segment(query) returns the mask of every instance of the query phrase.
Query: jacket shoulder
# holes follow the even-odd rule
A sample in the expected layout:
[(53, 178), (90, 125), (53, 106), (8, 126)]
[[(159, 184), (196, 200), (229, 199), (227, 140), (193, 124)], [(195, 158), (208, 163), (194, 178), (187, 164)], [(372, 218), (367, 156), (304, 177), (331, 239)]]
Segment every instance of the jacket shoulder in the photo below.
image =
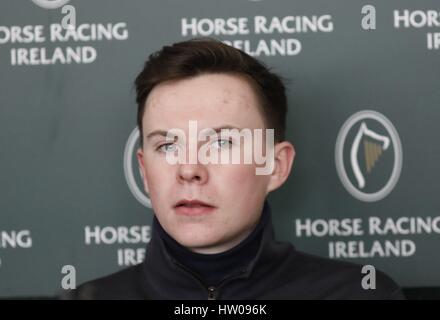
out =
[(296, 256), (297, 264), (296, 268), (302, 276), (302, 280), (308, 283), (306, 291), (312, 296), (324, 299), (404, 299), (404, 296), (400, 288), (393, 279), (383, 272), (373, 266), (363, 270), (364, 266), (359, 264), (327, 258), (320, 257), (302, 252), (297, 251)]
[(145, 294), (142, 288), (142, 272), (141, 265), (136, 265), (111, 274), (82, 284), (74, 290), (64, 291), (60, 296), (61, 299), (76, 300), (106, 300), (119, 299), (117, 300), (126, 299), (146, 299)]

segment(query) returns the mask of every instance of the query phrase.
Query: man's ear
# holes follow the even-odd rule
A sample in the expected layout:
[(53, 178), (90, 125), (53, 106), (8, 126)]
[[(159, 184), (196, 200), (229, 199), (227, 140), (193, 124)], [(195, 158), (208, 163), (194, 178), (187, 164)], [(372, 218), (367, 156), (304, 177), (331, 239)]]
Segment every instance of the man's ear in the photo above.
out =
[(290, 142), (286, 141), (282, 141), (274, 146), (274, 167), (269, 179), (267, 190), (267, 194), (268, 193), (280, 187), (287, 179), (291, 171), (291, 170), (295, 156), (295, 151), (294, 147)]
[(149, 194), (149, 190), (146, 172), (145, 167), (145, 159), (144, 154), (142, 148), (139, 148), (136, 153), (140, 171), (142, 178), (145, 192), (148, 194)]

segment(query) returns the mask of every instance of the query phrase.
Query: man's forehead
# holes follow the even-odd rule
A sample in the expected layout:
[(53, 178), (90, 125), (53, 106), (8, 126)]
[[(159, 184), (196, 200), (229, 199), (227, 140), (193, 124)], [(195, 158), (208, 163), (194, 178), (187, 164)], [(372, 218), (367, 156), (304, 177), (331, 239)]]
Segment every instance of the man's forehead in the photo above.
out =
[(165, 83), (152, 91), (146, 105), (143, 122), (146, 130), (154, 130), (158, 127), (165, 128), (187, 128), (189, 121), (198, 121), (201, 128), (206, 127), (213, 128), (228, 123), (237, 127), (256, 127), (261, 126), (262, 119), (260, 117), (256, 101), (251, 88), (246, 86), (246, 82), (242, 83), (240, 78), (205, 75), (186, 81), (173, 82)]
[(150, 94), (146, 102), (146, 106), (154, 108), (163, 107), (172, 108), (185, 107), (185, 104), (208, 106), (214, 105), (219, 106), (225, 105), (229, 103), (247, 105), (256, 103), (255, 95), (250, 85), (240, 77), (226, 74), (207, 74), (186, 79), (164, 82), (155, 87)]

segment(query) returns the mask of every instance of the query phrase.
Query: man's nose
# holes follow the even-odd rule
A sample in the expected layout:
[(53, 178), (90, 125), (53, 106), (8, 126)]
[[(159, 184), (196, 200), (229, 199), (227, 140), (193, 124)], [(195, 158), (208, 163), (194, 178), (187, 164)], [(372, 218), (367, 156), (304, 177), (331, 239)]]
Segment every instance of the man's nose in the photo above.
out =
[(208, 179), (208, 173), (207, 168), (202, 164), (198, 163), (196, 164), (180, 164), (179, 167), (177, 175), (177, 180), (181, 183), (189, 182), (190, 183), (205, 184)]

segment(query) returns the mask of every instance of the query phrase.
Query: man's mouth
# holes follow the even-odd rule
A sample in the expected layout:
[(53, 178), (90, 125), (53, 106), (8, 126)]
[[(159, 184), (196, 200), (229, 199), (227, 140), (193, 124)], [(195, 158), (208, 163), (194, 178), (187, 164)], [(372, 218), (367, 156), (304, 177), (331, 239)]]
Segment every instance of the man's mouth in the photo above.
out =
[(177, 202), (174, 208), (177, 214), (185, 215), (187, 216), (202, 215), (207, 214), (212, 212), (216, 207), (210, 204), (203, 202), (199, 200), (188, 200), (184, 199)]
[(184, 199), (179, 201), (178, 201), (175, 206), (176, 207), (180, 206), (195, 207), (205, 206), (208, 207), (214, 207), (213, 205), (203, 202), (199, 200), (193, 199), (195, 200), (188, 200)]

